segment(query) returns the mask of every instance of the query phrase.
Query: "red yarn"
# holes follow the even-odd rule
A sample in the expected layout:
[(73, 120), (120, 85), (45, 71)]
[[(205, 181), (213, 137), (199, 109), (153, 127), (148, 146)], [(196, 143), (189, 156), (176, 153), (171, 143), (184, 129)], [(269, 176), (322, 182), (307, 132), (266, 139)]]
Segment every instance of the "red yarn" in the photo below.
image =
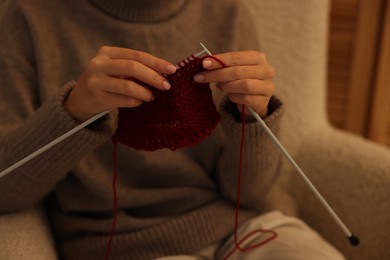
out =
[(178, 64), (178, 70), (173, 74), (165, 76), (171, 85), (171, 89), (167, 91), (160, 90), (153, 87), (147, 86), (153, 93), (155, 97), (154, 101), (143, 104), (135, 108), (119, 108), (118, 123), (118, 127), (113, 138), (113, 142), (119, 142), (127, 145), (135, 149), (140, 149), (150, 151), (163, 148), (168, 148), (172, 150), (197, 144), (207, 137), (219, 122), (220, 118), (213, 100), (211, 90), (208, 83), (198, 83), (193, 80), (194, 75), (204, 70), (202, 64), (203, 58), (199, 58), (192, 56)]
[(111, 247), (116, 227), (117, 219), (117, 192), (116, 188), (117, 168), (117, 143), (114, 143), (114, 174), (112, 183), (113, 195), (113, 220), (110, 234), (106, 250), (105, 260), (108, 260), (111, 252)]
[[(246, 120), (245, 107), (246, 106), (242, 105), (241, 122), (242, 126), (241, 129), (241, 137), (240, 144), (239, 161), (237, 183), (237, 193), (235, 214), (234, 233), (234, 239), (235, 247), (225, 255), (222, 259), (227, 260), (237, 249), (241, 252), (245, 252), (251, 249), (259, 247), (269, 242), (277, 237), (277, 233), (273, 230), (259, 229), (254, 230), (247, 234), (239, 241), (238, 240), (237, 231), (238, 233), (238, 220), (239, 212), (241, 205), (241, 199), (240, 195), (241, 191), (241, 186), (242, 168), (244, 153), (245, 131)], [(267, 238), (253, 245), (243, 248), (240, 245), (256, 233), (269, 233), (272, 235)]]

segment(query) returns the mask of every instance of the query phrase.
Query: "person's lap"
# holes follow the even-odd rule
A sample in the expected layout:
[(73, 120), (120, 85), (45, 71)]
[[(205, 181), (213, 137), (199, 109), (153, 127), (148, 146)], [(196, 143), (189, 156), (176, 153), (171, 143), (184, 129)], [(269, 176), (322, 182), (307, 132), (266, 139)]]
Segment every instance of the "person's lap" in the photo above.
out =
[[(244, 235), (258, 229), (272, 230), (278, 234), (276, 238), (263, 245), (244, 252), (236, 250), (229, 256), (228, 260), (249, 260), (256, 259), (279, 260), (307, 260), (311, 259), (322, 260), (338, 260), (344, 259), (341, 253), (326, 241), (315, 231), (299, 219), (285, 215), (279, 211), (273, 211), (254, 218), (240, 226), (238, 233)], [(233, 234), (228, 238), (220, 243), (209, 246), (192, 255), (183, 255), (169, 256), (158, 258), (158, 260), (189, 260), (212, 259), (224, 259), (235, 247)], [(258, 233), (246, 240), (239, 246), (242, 248), (257, 244), (263, 240), (269, 238), (271, 233)]]

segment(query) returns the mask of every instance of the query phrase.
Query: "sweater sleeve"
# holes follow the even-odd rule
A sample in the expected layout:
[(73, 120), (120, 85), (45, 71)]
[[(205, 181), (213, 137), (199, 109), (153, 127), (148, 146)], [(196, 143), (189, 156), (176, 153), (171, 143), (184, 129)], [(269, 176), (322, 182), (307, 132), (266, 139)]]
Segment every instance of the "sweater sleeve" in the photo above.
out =
[[(37, 74), (40, 70), (35, 66), (33, 42), (27, 20), (14, 4), (9, 4), (0, 23), (0, 38), (4, 39), (0, 43), (0, 169), (2, 171), (76, 126), (78, 123), (64, 110), (63, 103), (73, 85), (68, 83), (65, 87), (53, 86), (53, 95), (44, 101), (40, 101), (40, 84), (37, 79)], [(39, 201), (52, 190), (59, 181), (64, 178), (80, 159), (87, 153), (109, 139), (113, 131), (112, 119), (108, 118), (92, 128), (84, 129), (1, 178), (0, 179), (0, 213), (21, 209), (29, 206)]]
[[(262, 207), (262, 199), (268, 194), (279, 175), (281, 163), (281, 155), (268, 135), (256, 121), (246, 122), (245, 127), (244, 135), (242, 136), (242, 124), (239, 119), (238, 111), (236, 105), (225, 99), (221, 110), (222, 120), (221, 122), (224, 132), (225, 145), (218, 166), (218, 180), (220, 189), (223, 195), (232, 201), (236, 201), (240, 158), (240, 149), (242, 138), (244, 140), (243, 144), (242, 163), (241, 169), (242, 173), (240, 181), (240, 190), (241, 206), (261, 211)], [(272, 97), (269, 106), (270, 115), (263, 120), (273, 133), (277, 136), (279, 131), (281, 117), (284, 109), (281, 103), (276, 97)]]
[[(240, 187), (241, 206), (259, 211), (263, 210), (262, 200), (269, 194), (273, 188), (275, 182), (279, 175), (282, 156), (276, 148), (267, 134), (256, 121), (246, 122), (245, 128), (243, 149), (242, 172)], [(222, 117), (221, 124), (224, 131), (224, 141), (223, 150), (218, 164), (217, 177), (220, 190), (225, 197), (232, 201), (236, 201), (237, 195), (240, 152), (242, 126), (239, 113), (236, 105), (225, 98), (222, 103), (220, 111)], [(240, 8), (237, 14), (234, 42), (237, 50), (261, 50), (260, 43), (251, 12), (242, 0)], [(278, 135), (281, 117), (284, 109), (281, 102), (276, 97), (272, 97), (269, 104), (269, 114), (264, 120), (272, 132), (276, 135)]]

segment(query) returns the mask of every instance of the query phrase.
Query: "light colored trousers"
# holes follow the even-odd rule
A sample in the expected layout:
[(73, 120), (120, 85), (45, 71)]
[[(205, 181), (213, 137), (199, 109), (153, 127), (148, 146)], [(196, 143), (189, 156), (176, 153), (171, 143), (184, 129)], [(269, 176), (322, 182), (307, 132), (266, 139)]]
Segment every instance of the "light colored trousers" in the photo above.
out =
[[(237, 250), (227, 259), (232, 260), (259, 260), (263, 259), (268, 260), (340, 260), (345, 259), (340, 252), (327, 242), (316, 232), (301, 220), (290, 216), (285, 215), (279, 211), (271, 211), (248, 221), (240, 226), (238, 233), (244, 235), (249, 233), (257, 229), (273, 230), (277, 233), (277, 237), (269, 242), (259, 247), (243, 252)], [(211, 245), (192, 255), (182, 255), (168, 256), (155, 259), (157, 260), (194, 260), (215, 259), (219, 260), (224, 259), (235, 246), (234, 241), (234, 237), (232, 234), (229, 238), (219, 243)], [(256, 244), (270, 236), (269, 234), (256, 233), (257, 234), (249, 238), (239, 246), (243, 248)]]

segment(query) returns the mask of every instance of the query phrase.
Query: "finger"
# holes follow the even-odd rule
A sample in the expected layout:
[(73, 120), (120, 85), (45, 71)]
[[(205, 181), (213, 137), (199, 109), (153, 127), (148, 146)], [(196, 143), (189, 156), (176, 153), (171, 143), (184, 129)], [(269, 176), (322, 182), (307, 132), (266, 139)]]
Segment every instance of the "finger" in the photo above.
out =
[(120, 60), (108, 60), (102, 67), (103, 71), (109, 75), (116, 77), (133, 78), (162, 90), (166, 90), (170, 89), (170, 83), (159, 73), (141, 63), (137, 61), (131, 60)]
[(268, 104), (270, 99), (271, 98), (266, 96), (260, 95), (251, 95), (233, 94), (229, 94), (228, 97), (231, 101), (237, 104), (241, 105), (245, 105), (251, 107), (257, 113), (261, 116), (265, 114), (268, 109)]
[(260, 95), (253, 95), (241, 94), (231, 93), (227, 95), (231, 101), (238, 104), (247, 105), (251, 107), (256, 107), (260, 106), (265, 103), (265, 101), (269, 100), (270, 98), (271, 97)]
[[(144, 94), (140, 94), (128, 95), (125, 90), (126, 86), (121, 82), (125, 82), (126, 80), (115, 79), (106, 75), (101, 75), (88, 80), (90, 90), (88, 94), (90, 96), (90, 100), (85, 100), (85, 105), (90, 108), (86, 112), (93, 115), (101, 111), (112, 109), (119, 107), (135, 107), (141, 104), (143, 101), (137, 98)], [(83, 103), (84, 100), (80, 101), (80, 99), (78, 103)], [(73, 90), (70, 95), (71, 95), (75, 92)], [(77, 84), (74, 90), (77, 90)], [(87, 117), (88, 119), (91, 115)], [(139, 87), (143, 88), (142, 86)]]
[(109, 77), (103, 82), (104, 86), (102, 86), (103, 91), (114, 94), (121, 95), (148, 102), (149, 102), (155, 99), (151, 91), (148, 89), (131, 80), (112, 78), (113, 77)]
[(224, 83), (220, 83), (216, 85), (221, 91), (229, 93), (243, 94), (258, 95), (270, 96), (273, 95), (274, 91), (274, 85), (272, 81), (266, 80), (241, 79), (243, 80), (238, 80)]
[(166, 74), (170, 74), (176, 72), (176, 67), (169, 62), (163, 59), (154, 56), (145, 52), (124, 48), (116, 47), (104, 46), (99, 49), (99, 54), (107, 56), (112, 59), (116, 59), (133, 60), (137, 61), (154, 70), (160, 73)]
[(198, 74), (194, 76), (194, 81), (203, 83), (204, 82), (226, 82), (243, 79), (260, 79), (258, 80), (268, 79), (272, 78), (274, 74), (273, 70), (266, 66), (236, 66), (230, 67), (220, 69), (205, 71)]
[(120, 107), (124, 107), (133, 108), (139, 106), (143, 103), (143, 101), (129, 96), (112, 93), (106, 92), (106, 95), (104, 95), (105, 103), (107, 107), (104, 109), (107, 110), (112, 109)]
[(266, 64), (267, 60), (265, 54), (257, 51), (249, 50), (248, 51), (230, 52), (220, 54), (212, 55), (217, 59), (209, 58), (205, 58), (203, 61), (203, 67), (208, 70), (217, 69), (225, 67), (236, 66), (249, 65), (253, 65)]

